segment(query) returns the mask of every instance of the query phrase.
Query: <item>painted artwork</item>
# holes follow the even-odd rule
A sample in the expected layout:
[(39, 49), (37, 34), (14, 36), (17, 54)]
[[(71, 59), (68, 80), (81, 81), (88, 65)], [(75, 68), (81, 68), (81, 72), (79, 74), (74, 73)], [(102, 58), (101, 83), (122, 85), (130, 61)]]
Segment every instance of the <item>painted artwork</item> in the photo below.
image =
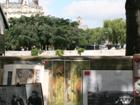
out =
[(21, 84), (36, 83), (41, 83), (43, 81), (44, 75), (44, 65), (37, 64), (39, 65), (33, 64), (7, 64), (9, 65), (4, 65), (4, 70), (3, 81), (3, 85), (14, 85)]
[(22, 84), (31, 83), (35, 83), (35, 70), (33, 69), (16, 69), (16, 81), (15, 79), (17, 85), (18, 84)]
[(85, 93), (83, 96), (83, 101), (84, 105), (93, 105), (95, 104), (100, 105), (104, 104), (105, 105), (134, 105), (133, 87), (133, 78), (132, 71), (130, 70), (123, 70), (125, 71), (119, 70), (85, 70), (83, 73), (83, 93)]
[(52, 85), (51, 89), (52, 91), (52, 95), (53, 105), (64, 105), (64, 62), (62, 61), (54, 61), (53, 64), (53, 72), (52, 70), (53, 73), (51, 81)]
[(83, 103), (82, 99), (83, 100), (82, 94), (83, 96), (82, 87), (82, 73), (84, 69), (88, 69), (90, 68), (89, 61), (84, 60), (82, 61), (66, 61), (65, 64), (65, 92), (66, 90), (65, 99), (65, 105), (82, 105)]
[(82, 105), (82, 86), (82, 70), (87, 69), (89, 69), (90, 65), (89, 66), (89, 61), (83, 60), (77, 61), (73, 61), (58, 60), (54, 61), (46, 61), (45, 69), (50, 70), (49, 79), (49, 89), (48, 100), (48, 104), (46, 105)]

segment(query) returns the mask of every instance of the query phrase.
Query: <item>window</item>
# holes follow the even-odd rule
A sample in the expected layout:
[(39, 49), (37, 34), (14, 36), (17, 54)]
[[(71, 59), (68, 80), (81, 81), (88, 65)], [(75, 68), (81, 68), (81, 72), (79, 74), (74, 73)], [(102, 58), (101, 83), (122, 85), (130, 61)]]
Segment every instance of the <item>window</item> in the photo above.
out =
[(12, 71), (8, 71), (8, 76), (7, 81), (7, 85), (11, 85), (12, 83)]

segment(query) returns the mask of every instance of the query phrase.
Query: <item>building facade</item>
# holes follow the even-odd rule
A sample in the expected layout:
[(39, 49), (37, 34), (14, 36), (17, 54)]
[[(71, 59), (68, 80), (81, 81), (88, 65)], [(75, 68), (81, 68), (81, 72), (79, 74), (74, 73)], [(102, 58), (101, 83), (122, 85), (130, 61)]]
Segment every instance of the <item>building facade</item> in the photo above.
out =
[(43, 9), (40, 5), (39, 7), (39, 0), (2, 0), (1, 3), (0, 1), (1, 5), (3, 8), (5, 14), (8, 19), (12, 17), (18, 18), (22, 16), (26, 16), (28, 17), (38, 15), (42, 16), (44, 14)]

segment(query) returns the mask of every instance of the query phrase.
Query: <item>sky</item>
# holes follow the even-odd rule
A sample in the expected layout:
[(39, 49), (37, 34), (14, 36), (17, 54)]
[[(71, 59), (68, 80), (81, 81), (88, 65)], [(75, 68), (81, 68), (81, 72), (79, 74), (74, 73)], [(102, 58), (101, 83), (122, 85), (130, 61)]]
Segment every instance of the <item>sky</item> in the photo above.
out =
[[(104, 19), (105, 20), (109, 19), (124, 18), (125, 20), (125, 1), (127, 0), (39, 0), (39, 5), (42, 6), (45, 13), (45, 15), (49, 15), (58, 17), (62, 18), (66, 18), (72, 20), (72, 21), (76, 21), (79, 16), (81, 17), (81, 21), (82, 25), (87, 26), (90, 28), (101, 27), (102, 27)], [(11, 1), (19, 1), (17, 0), (8, 0)], [(4, 0), (0, 0), (1, 1), (6, 1)], [(28, 0), (30, 1), (32, 0)]]
[(77, 20), (77, 16), (78, 18), (80, 16), (82, 21), (82, 25), (88, 26), (90, 28), (101, 27), (103, 25), (103, 21), (109, 19), (124, 18), (125, 20), (125, 0), (39, 0), (39, 5), (43, 7), (45, 14), (45, 15), (49, 15), (58, 17), (65, 18), (69, 19), (73, 21)]

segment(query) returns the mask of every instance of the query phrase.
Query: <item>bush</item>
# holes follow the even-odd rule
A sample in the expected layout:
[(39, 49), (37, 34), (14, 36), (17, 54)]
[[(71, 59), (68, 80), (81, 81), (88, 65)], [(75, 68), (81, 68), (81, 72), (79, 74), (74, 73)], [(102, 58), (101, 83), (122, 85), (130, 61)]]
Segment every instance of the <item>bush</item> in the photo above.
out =
[(31, 51), (31, 55), (34, 56), (38, 56), (39, 52), (39, 49), (35, 47), (33, 47)]
[(81, 56), (81, 54), (86, 50), (83, 48), (76, 48), (77, 51), (80, 56)]
[(55, 53), (56, 56), (63, 56), (64, 54), (64, 50), (57, 49)]

